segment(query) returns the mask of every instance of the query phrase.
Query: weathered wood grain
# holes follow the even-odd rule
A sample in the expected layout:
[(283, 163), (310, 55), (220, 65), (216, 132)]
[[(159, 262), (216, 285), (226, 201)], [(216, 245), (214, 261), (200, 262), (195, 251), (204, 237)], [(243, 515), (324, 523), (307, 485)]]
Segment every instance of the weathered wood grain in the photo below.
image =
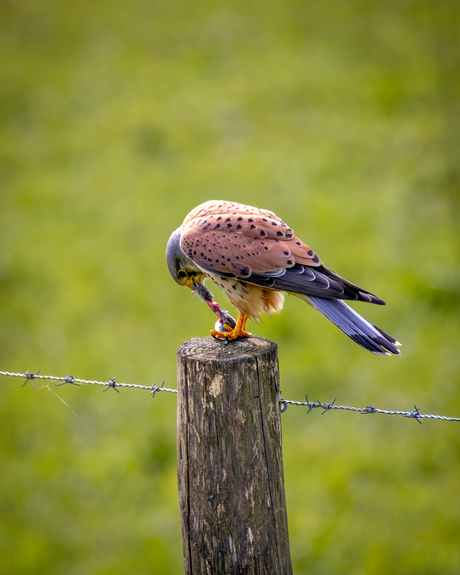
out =
[(186, 575), (254, 574), (287, 575), (292, 573), (290, 556), (284, 487), (279, 409), (279, 375), (276, 343), (252, 337), (227, 344), (210, 338), (195, 338), (182, 344), (178, 351), (178, 470), (179, 496), (184, 550), (185, 570)]

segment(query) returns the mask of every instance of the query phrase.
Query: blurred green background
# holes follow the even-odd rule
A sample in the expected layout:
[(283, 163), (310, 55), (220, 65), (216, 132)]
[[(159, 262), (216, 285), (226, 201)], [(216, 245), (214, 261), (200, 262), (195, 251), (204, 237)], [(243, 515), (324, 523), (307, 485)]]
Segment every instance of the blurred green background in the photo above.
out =
[[(422, 412), (460, 416), (459, 233), (460, 216), (459, 3), (393, 0), (387, 2), (274, 0), (250, 2), (65, 1), (1, 1), (0, 164), (0, 370), (90, 378), (150, 385), (154, 380), (175, 388), (177, 345), (192, 336), (206, 336), (215, 321), (206, 307), (170, 279), (163, 256), (168, 237), (193, 207), (209, 199), (234, 200), (275, 211), (336, 271), (387, 300), (388, 307), (356, 305), (357, 310), (402, 342), (402, 357), (379, 358), (359, 348), (324, 318), (294, 298), (288, 298), (283, 313), (248, 329), (278, 342), (283, 396), (294, 400), (317, 399), (349, 405), (411, 410), (415, 402)], [(15, 378), (0, 378), (0, 563), (5, 574), (179, 574), (183, 572), (175, 456), (176, 396), (162, 393), (153, 402), (145, 391), (50, 386), (69, 407), (46, 389), (39, 391)], [(456, 574), (460, 572), (460, 424), (333, 412), (322, 416), (291, 406), (282, 417), (286, 490), (294, 572), (322, 574)], [(226, 297), (216, 292), (216, 299), (228, 310)]]

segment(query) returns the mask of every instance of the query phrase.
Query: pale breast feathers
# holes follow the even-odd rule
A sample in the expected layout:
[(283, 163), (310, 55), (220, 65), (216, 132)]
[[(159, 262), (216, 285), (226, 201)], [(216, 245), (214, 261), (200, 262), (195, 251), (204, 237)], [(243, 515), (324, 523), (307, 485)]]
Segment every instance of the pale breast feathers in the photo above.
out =
[(185, 219), (181, 229), (181, 249), (187, 256), (205, 269), (218, 273), (233, 275), (242, 279), (247, 278), (253, 273), (260, 273), (264, 274), (292, 267), (296, 264), (318, 266), (321, 262), (311, 249), (294, 235), (294, 231), (272, 212), (229, 202), (210, 201), (197, 207)]

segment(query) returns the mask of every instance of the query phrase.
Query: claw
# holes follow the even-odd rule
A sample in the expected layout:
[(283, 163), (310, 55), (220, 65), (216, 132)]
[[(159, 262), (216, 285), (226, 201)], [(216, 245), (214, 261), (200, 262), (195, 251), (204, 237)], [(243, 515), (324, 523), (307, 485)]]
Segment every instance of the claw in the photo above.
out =
[(248, 317), (240, 313), (235, 327), (233, 328), (229, 324), (224, 324), (223, 328), (228, 331), (223, 332), (214, 330), (210, 332), (212, 336), (218, 339), (226, 339), (229, 341), (233, 341), (240, 338), (249, 337), (251, 334), (245, 330), (245, 327)]

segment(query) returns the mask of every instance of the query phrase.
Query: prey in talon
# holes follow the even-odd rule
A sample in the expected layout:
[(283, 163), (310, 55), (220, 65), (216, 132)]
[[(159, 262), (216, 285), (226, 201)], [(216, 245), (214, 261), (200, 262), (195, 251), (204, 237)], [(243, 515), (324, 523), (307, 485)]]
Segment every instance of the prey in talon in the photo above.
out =
[(217, 315), (218, 319), (215, 325), (215, 329), (210, 332), (215, 337), (219, 338), (219, 335), (231, 332), (236, 326), (236, 322), (234, 318), (225, 311), (221, 309), (218, 303), (214, 302), (212, 293), (209, 290), (203, 283), (199, 284), (194, 282), (194, 288), (192, 293), (196, 294), (198, 298), (208, 304), (211, 310)]

